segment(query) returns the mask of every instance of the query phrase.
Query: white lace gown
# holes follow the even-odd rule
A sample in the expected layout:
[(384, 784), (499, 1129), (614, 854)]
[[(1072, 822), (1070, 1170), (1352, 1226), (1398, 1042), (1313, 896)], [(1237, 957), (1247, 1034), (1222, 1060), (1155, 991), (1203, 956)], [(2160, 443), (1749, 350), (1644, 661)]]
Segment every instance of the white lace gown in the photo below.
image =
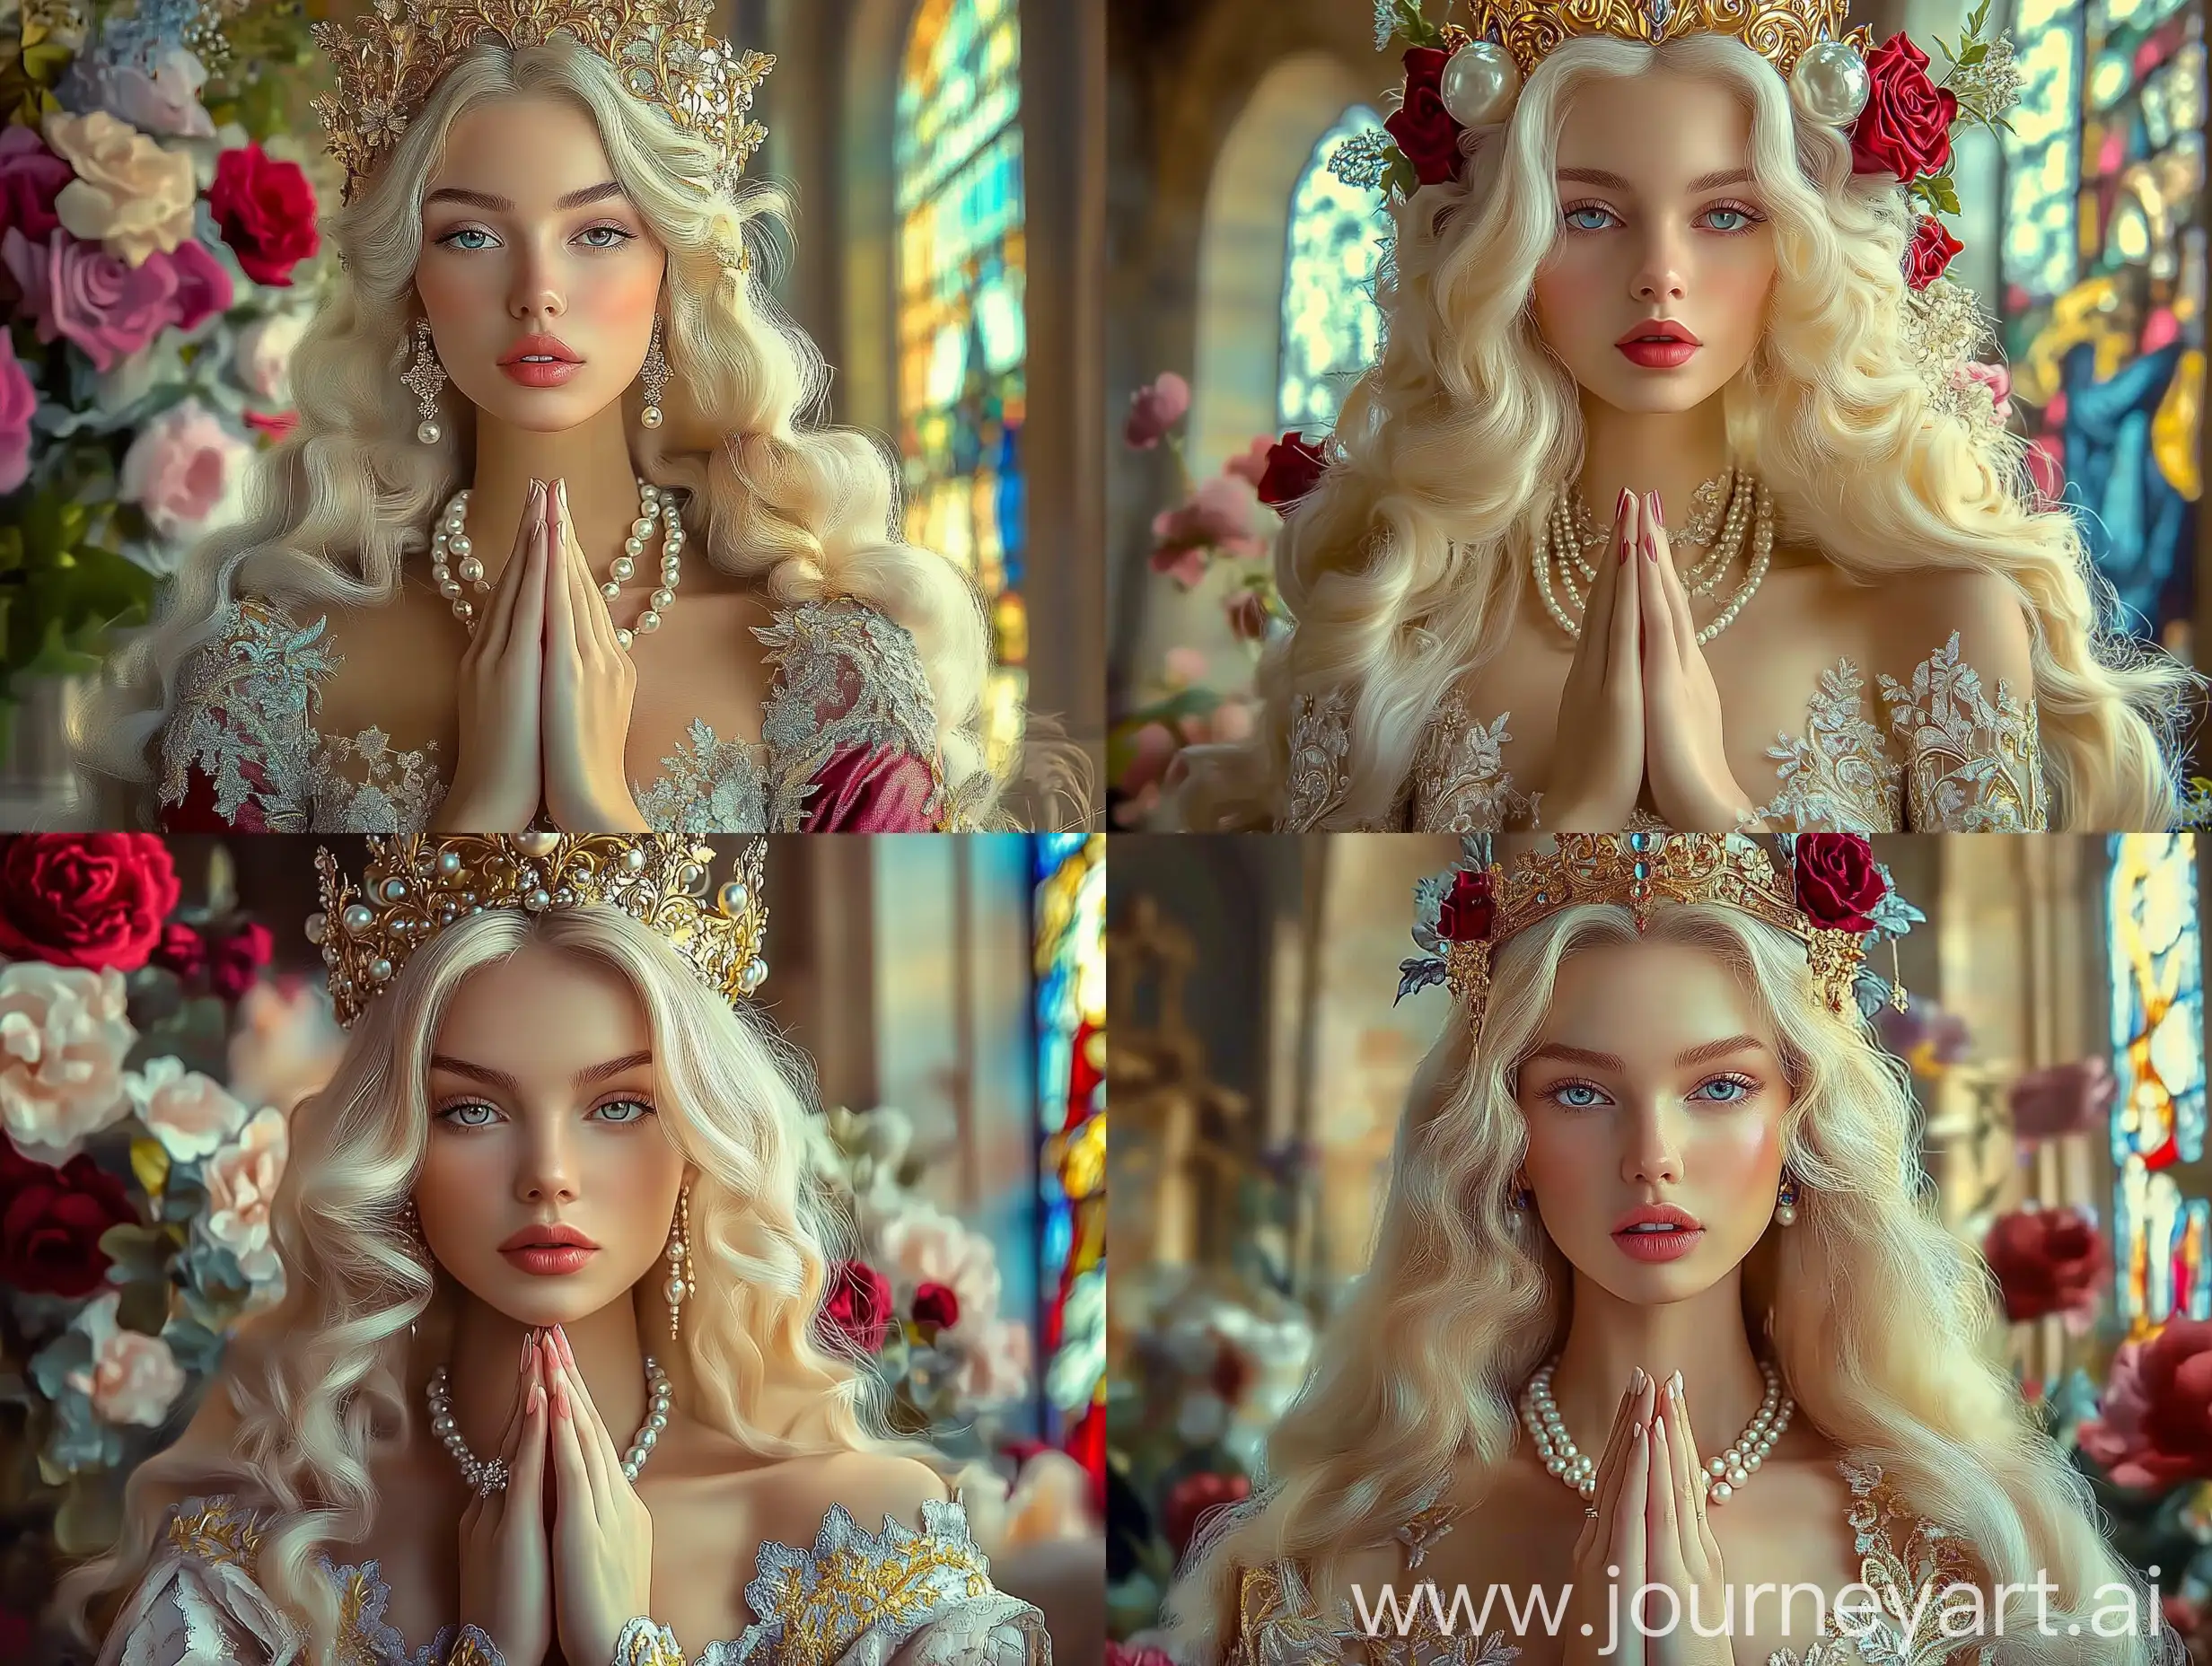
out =
[[(840, 1504), (830, 1509), (811, 1549), (763, 1542), (744, 1597), (755, 1618), (737, 1639), (709, 1643), (691, 1666), (1051, 1666), (1051, 1646), (1040, 1610), (996, 1589), (961, 1502), (925, 1501), (921, 1530), (909, 1529), (886, 1517), (881, 1532), (864, 1530)], [(228, 1495), (190, 1498), (170, 1513), (152, 1565), (109, 1635), (99, 1666), (289, 1666), (303, 1658), (294, 1629), (254, 1580), (263, 1519)], [(347, 1666), (443, 1666), (459, 1637), (451, 1625), (427, 1641), (412, 1644), (383, 1618), (391, 1595), (375, 1562), (340, 1566), (324, 1558), (324, 1571), (340, 1594), (342, 1624), (335, 1658)]]

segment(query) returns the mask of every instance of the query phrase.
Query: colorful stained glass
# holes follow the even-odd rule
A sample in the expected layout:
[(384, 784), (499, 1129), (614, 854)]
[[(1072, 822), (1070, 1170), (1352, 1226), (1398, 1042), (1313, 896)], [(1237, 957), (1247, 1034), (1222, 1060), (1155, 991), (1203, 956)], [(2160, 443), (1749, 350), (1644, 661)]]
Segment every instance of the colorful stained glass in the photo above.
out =
[(2110, 1033), (2119, 1086), (2110, 1124), (2116, 1179), (2112, 1223), (2119, 1310), (2136, 1335), (2155, 1329), (2174, 1316), (2212, 1318), (2212, 1203), (2184, 1193), (2172, 1169), (2203, 1158), (2206, 1126), (2202, 954), (2193, 834), (2116, 835), (2111, 841), (2111, 874), (2108, 890), (2111, 1007)]
[(1343, 143), (1379, 125), (1381, 117), (1365, 105), (1355, 105), (1317, 142), (1294, 190), (1287, 230), (1280, 337), (1278, 421), (1284, 430), (1333, 428), (1346, 392), (1380, 352), (1382, 322), (1372, 292), (1389, 223), (1374, 190), (1347, 185), (1330, 172), (1329, 162)]
[(2199, 412), (2204, 373), (2205, 227), (2200, 210), (2206, 101), (2202, 13), (2184, 0), (2022, 0), (2008, 31), (2018, 49), (2022, 97), (2004, 141), (2003, 334), (2014, 400), (2039, 454), (2033, 464), (2046, 491), (2060, 486), (2100, 571), (2115, 589), (2128, 627), (2188, 655), (2194, 597)]
[(897, 114), (899, 407), (908, 539), (952, 557), (975, 575), (991, 608), (997, 671), (989, 697), (986, 732), (1002, 750), (1019, 737), (1028, 636), (1021, 595), (1025, 550), (1024, 473), (1019, 443), (1025, 411), (1026, 309), (1019, 0), (920, 0), (910, 25)]
[(1106, 968), (1105, 938), (1106, 840), (1103, 835), (1039, 836), (1033, 912), (1043, 1238), (1040, 1284), (1045, 1304), (1040, 1337), (1048, 1401), (1058, 1425), (1049, 1433), (1092, 1467), (1094, 1485), (1104, 1487), (1103, 1446), (1092, 1437), (1103, 1424), (1105, 1386), (1106, 1203)]

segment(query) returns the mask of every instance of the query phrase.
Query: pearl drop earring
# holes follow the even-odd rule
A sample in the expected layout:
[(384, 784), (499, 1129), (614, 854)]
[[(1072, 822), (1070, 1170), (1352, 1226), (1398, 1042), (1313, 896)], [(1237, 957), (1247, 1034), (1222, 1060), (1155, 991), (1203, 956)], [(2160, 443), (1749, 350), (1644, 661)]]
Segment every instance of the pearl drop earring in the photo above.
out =
[(1778, 1224), (1786, 1227), (1794, 1225), (1797, 1218), (1797, 1194), (1795, 1180), (1785, 1179), (1779, 1190), (1774, 1217)]
[(690, 1270), (689, 1239), (689, 1185), (680, 1194), (676, 1217), (665, 1251), (671, 1270), (664, 1290), (670, 1311), (670, 1335), (672, 1341), (679, 1338), (681, 1306), (686, 1298), (697, 1290)]

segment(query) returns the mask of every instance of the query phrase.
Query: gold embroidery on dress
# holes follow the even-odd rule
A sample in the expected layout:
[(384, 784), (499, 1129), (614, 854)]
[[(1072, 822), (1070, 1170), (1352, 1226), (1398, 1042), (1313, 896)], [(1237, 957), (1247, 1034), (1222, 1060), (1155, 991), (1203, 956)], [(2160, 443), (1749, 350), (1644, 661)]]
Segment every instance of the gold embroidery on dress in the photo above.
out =
[(881, 1534), (863, 1532), (842, 1505), (831, 1506), (811, 1555), (772, 1541), (760, 1546), (759, 1575), (747, 1586), (746, 1600), (764, 1629), (781, 1631), (773, 1658), (777, 1666), (830, 1666), (873, 1626), (888, 1621), (895, 1627), (911, 1625), (947, 1600), (979, 1599), (992, 1592), (986, 1560), (965, 1528), (965, 1512), (959, 1504), (932, 1500), (923, 1504), (925, 1528), (918, 1531), (888, 1520)]
[(1505, 713), (1487, 727), (1470, 716), (1462, 693), (1456, 687), (1447, 694), (1426, 727), (1414, 767), (1415, 824), (1426, 829), (1461, 834), (1494, 831), (1536, 820), (1538, 797), (1517, 792), (1503, 758), (1503, 749), (1510, 741)]
[(1985, 692), (1979, 673), (1960, 660), (1960, 635), (1953, 631), (1944, 646), (1914, 669), (1909, 686), (1882, 677), (1881, 691), (1889, 706), (1892, 737), (1902, 750), (1906, 802), (1913, 828), (1953, 831), (2041, 831), (2048, 823), (2037, 719), (2032, 701), (2023, 701), (2000, 680), (1993, 701)]
[(168, 1526), (169, 1541), (180, 1555), (212, 1564), (235, 1566), (250, 1572), (262, 1537), (257, 1517), (224, 1497), (209, 1500), (192, 1500), (171, 1516)]
[(611, 1666), (689, 1666), (672, 1631), (654, 1622), (649, 1617), (639, 1617), (628, 1621), (617, 1639)]
[(1277, 821), (1277, 831), (1312, 831), (1347, 790), (1350, 778), (1347, 763), (1350, 742), (1347, 697), (1341, 688), (1330, 689), (1318, 698), (1311, 694), (1296, 697), (1289, 741), (1290, 755), (1284, 810)]
[(444, 1666), (501, 1666), (501, 1659), (487, 1635), (472, 1624), (462, 1627)]

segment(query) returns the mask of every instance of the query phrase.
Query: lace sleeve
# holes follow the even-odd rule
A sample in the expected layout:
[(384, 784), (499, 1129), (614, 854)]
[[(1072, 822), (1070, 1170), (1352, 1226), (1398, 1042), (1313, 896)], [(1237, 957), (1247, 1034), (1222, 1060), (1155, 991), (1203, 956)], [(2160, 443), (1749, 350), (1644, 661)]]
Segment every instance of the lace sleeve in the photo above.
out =
[(1281, 811), (1275, 828), (1277, 832), (1317, 831), (1339, 805), (1350, 783), (1348, 755), (1350, 743), (1348, 698), (1342, 688), (1330, 688), (1321, 695), (1304, 694), (1295, 699), (1289, 738), (1289, 757)]
[(259, 1533), (254, 1518), (227, 1498), (193, 1498), (171, 1512), (148, 1571), (115, 1623), (100, 1655), (100, 1666), (265, 1666), (290, 1652), (290, 1631), (280, 1613), (255, 1583), (251, 1569)]
[(2032, 690), (2023, 698), (2000, 680), (1992, 697), (1976, 671), (1961, 658), (1960, 635), (1953, 631), (1944, 647), (1918, 664), (1908, 683), (1883, 675), (1879, 685), (1888, 710), (1892, 745), (1903, 769), (1906, 828), (1920, 831), (2042, 831), (2048, 827), (2048, 813)]
[(800, 606), (755, 633), (768, 649), (774, 674), (762, 726), (769, 758), (769, 831), (957, 831), (970, 823), (965, 811), (945, 794), (938, 750), (935, 698), (908, 631), (874, 608), (852, 600), (830, 600)]
[(281, 610), (257, 600), (229, 603), (218, 636), (190, 655), (180, 671), (176, 700), (160, 735), (160, 825), (164, 831), (308, 831), (312, 811), (312, 717), (320, 683), (339, 663), (323, 638), (326, 617), (303, 628)]

